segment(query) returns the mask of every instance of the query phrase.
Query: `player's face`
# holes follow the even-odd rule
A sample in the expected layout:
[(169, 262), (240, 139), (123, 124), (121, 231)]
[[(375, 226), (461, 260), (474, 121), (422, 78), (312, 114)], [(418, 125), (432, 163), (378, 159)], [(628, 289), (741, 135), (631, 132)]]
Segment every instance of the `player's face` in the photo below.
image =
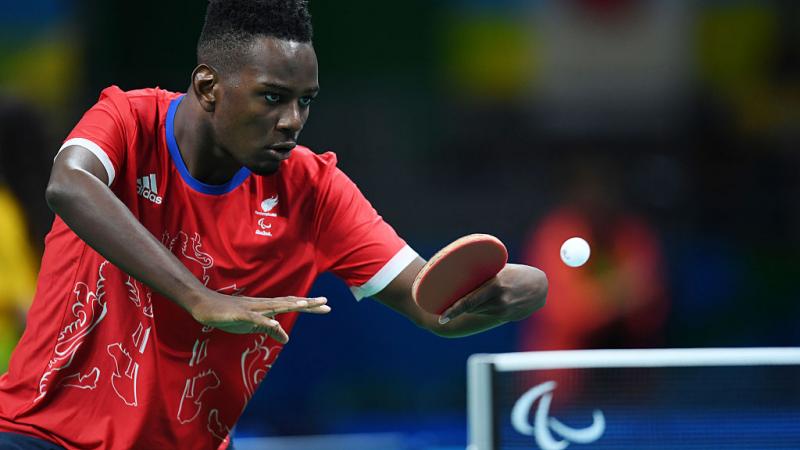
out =
[(311, 43), (301, 43), (265, 37), (255, 40), (250, 50), (242, 59), (241, 68), (236, 72), (221, 77), (213, 119), (217, 144), (235, 160), (256, 174), (268, 175), (277, 171), (282, 160), (288, 158), (308, 117), (310, 104), (319, 91), (317, 58)]

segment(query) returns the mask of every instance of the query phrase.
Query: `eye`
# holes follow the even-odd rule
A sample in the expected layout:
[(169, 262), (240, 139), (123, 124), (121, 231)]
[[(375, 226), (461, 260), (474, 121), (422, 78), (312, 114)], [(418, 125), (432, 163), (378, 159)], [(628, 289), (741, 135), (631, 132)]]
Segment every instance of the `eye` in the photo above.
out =
[(305, 97), (300, 97), (299, 102), (300, 106), (306, 107), (310, 105), (313, 101), (315, 97), (309, 96), (303, 96)]
[(266, 99), (268, 103), (275, 104), (280, 102), (282, 97), (278, 94), (272, 93), (267, 93), (269, 94), (265, 94), (265, 99)]

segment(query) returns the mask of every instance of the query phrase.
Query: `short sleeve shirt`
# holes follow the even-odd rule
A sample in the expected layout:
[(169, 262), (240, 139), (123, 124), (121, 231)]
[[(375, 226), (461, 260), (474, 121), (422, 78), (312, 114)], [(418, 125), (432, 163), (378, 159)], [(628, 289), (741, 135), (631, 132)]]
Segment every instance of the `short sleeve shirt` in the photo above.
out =
[[(0, 430), (21, 432), (43, 438), (70, 449), (111, 448), (189, 448), (224, 448), (232, 427), (283, 347), (264, 334), (234, 335), (198, 324), (187, 312), (114, 266), (80, 239), (57, 217), (49, 234), (27, 329), (11, 360), (9, 372), (0, 378)], [(328, 270), (343, 278), (358, 299), (378, 293), (417, 256), (384, 220), (339, 168), (334, 153), (317, 154), (299, 145), (273, 176), (258, 176), (242, 167), (226, 185), (207, 185), (192, 177), (184, 163), (174, 135), (173, 119), (184, 95), (159, 89), (128, 91), (110, 86), (74, 128), (61, 149), (77, 144), (93, 152), (104, 165), (111, 189), (141, 223), (176, 256), (206, 287), (226, 294), (266, 297), (306, 294), (317, 275)], [(296, 318), (296, 312), (276, 317), (288, 333)]]

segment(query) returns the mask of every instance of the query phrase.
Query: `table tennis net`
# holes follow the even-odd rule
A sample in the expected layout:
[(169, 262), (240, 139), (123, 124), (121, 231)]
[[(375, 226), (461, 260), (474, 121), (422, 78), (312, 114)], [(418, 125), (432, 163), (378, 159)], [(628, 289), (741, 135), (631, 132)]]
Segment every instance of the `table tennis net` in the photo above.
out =
[[(510, 355), (516, 359), (493, 359), (491, 354), (471, 358), (469, 376), (470, 450), (526, 449), (561, 450), (565, 448), (590, 449), (800, 449), (800, 351), (796, 349), (742, 349), (739, 357), (734, 349), (706, 349), (656, 350), (557, 352), (537, 352)], [(659, 352), (669, 357), (659, 366)], [(559, 359), (565, 360), (564, 367), (559, 367)], [(621, 360), (615, 368), (615, 357)]]

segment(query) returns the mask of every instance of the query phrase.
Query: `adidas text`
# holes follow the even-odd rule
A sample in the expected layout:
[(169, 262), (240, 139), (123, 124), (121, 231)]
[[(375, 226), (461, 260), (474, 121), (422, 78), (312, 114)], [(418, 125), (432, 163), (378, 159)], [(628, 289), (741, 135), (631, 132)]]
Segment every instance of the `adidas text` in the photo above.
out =
[(137, 194), (150, 201), (156, 204), (162, 204), (163, 199), (158, 193), (155, 174), (151, 174), (137, 179)]

